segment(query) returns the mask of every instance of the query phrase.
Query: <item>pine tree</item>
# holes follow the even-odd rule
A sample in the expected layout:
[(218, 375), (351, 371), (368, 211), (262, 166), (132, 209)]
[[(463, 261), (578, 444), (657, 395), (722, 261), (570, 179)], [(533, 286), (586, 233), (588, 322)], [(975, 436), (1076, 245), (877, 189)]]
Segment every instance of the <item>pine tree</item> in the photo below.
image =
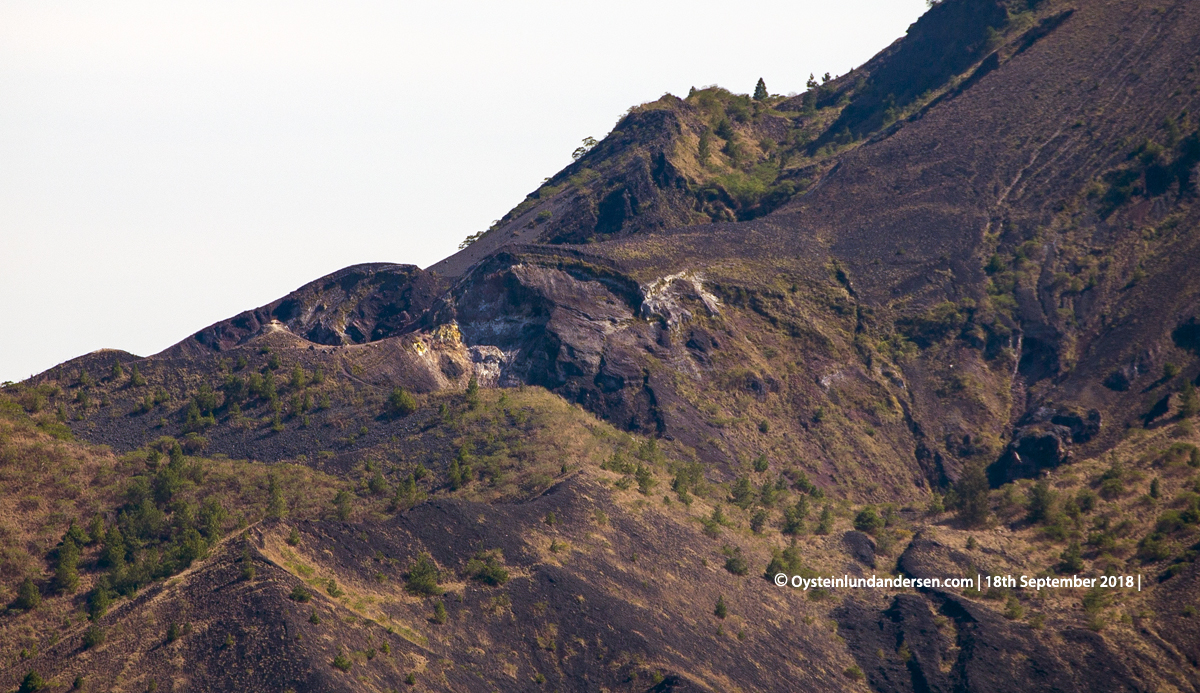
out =
[(733, 504), (744, 509), (748, 509), (753, 502), (754, 498), (753, 489), (748, 477), (743, 476), (738, 478), (731, 489), (730, 498)]
[(1027, 518), (1031, 523), (1046, 522), (1053, 514), (1053, 508), (1055, 496), (1048, 483), (1044, 480), (1038, 480), (1031, 489), (1029, 493)]
[(832, 531), (834, 520), (834, 516), (830, 506), (826, 505), (822, 510), (815, 533), (821, 535), (827, 535)]
[(55, 570), (55, 588), (59, 591), (65, 593), (73, 593), (77, 590), (79, 582), (78, 563), (80, 553), (75, 541), (68, 535), (58, 549)]
[(699, 137), (698, 157), (701, 165), (706, 166), (710, 157), (711, 137), (710, 131), (708, 127), (704, 127), (701, 131)]
[(765, 510), (760, 508), (752, 517), (750, 521), (750, 528), (756, 534), (761, 532), (769, 516)]
[(290, 386), (296, 390), (301, 390), (306, 386), (308, 381), (304, 369), (299, 365), (295, 365), (292, 371)]
[(469, 381), (466, 391), (466, 402), (469, 408), (473, 410), (477, 408), (480, 402), (479, 395), (479, 386), (476, 378), (472, 377)]
[(1200, 398), (1198, 398), (1195, 388), (1191, 381), (1186, 381), (1181, 389), (1180, 395), (1179, 416), (1182, 418), (1189, 418), (1196, 415), (1200, 410)]
[(1060, 572), (1067, 573), (1075, 573), (1082, 569), (1083, 565), (1080, 545), (1078, 541), (1071, 541), (1067, 549), (1065, 549), (1061, 555), (1061, 562), (1059, 566)]
[(89, 608), (89, 616), (93, 621), (104, 616), (112, 602), (113, 594), (111, 590), (111, 582), (107, 576), (102, 576), (88, 596)]
[(268, 491), (269, 495), (269, 502), (266, 514), (267, 518), (272, 519), (280, 519), (287, 515), (287, 504), (282, 491), (274, 475), (270, 475)]
[(783, 524), (781, 531), (785, 534), (794, 535), (802, 534), (805, 530), (805, 521), (809, 513), (809, 505), (806, 497), (801, 496), (795, 505), (784, 509)]
[(106, 637), (104, 632), (98, 625), (92, 625), (85, 633), (83, 637), (82, 642), (84, 649), (89, 649), (102, 645)]
[(767, 90), (763, 79), (759, 78), (756, 85), (753, 96), (753, 100), (761, 101), (767, 98), (769, 94)]
[(248, 544), (243, 549), (241, 560), (241, 576), (243, 580), (252, 582), (256, 576), (256, 569)]
[(94, 517), (89, 524), (88, 535), (89, 541), (86, 543), (102, 543), (105, 538), (104, 518), (98, 513)]
[(988, 482), (983, 465), (978, 463), (968, 465), (959, 480), (956, 489), (958, 496), (958, 517), (966, 526), (977, 527), (985, 524), (988, 520), (990, 512), (988, 500)]
[(64, 536), (64, 541), (69, 538), (77, 546), (89, 544), (89, 535), (73, 520)]
[(335, 511), (338, 519), (344, 521), (350, 518), (351, 511), (351, 502), (352, 498), (350, 493), (346, 489), (341, 489), (336, 494), (334, 500)]

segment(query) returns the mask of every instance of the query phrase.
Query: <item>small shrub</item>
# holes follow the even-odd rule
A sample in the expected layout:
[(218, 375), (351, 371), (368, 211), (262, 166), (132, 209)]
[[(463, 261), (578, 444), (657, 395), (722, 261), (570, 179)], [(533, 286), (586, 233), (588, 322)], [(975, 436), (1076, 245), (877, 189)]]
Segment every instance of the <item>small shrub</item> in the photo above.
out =
[(421, 553), (405, 576), (406, 590), (413, 594), (424, 596), (433, 596), (441, 593), (438, 584), (440, 576), (436, 565), (428, 554)]
[(1027, 520), (1032, 523), (1042, 523), (1051, 519), (1054, 513), (1054, 506), (1056, 497), (1046, 480), (1038, 480), (1030, 490), (1027, 505), (1028, 510)]
[(399, 417), (407, 416), (417, 410), (417, 403), (413, 395), (403, 388), (398, 387), (393, 389), (388, 399), (388, 410), (391, 415)]
[(1200, 396), (1197, 395), (1196, 390), (1191, 381), (1186, 381), (1181, 388), (1179, 399), (1179, 409), (1178, 413), (1180, 417), (1186, 419), (1194, 416), (1200, 412)]
[(864, 677), (862, 670), (856, 665), (852, 665), (844, 670), (843, 673), (847, 678), (857, 681), (861, 681)]
[(302, 585), (296, 584), (288, 597), (296, 602), (305, 603), (310, 602), (312, 598), (311, 593)]
[[(72, 594), (77, 590), (79, 582), (78, 564), (79, 556), (79, 549), (69, 530), (58, 550), (56, 559), (54, 583), (56, 590), (62, 593)], [(70, 528), (75, 531), (77, 536), (82, 536), (82, 531), (73, 523)]]
[(469, 409), (474, 410), (478, 408), (480, 404), (479, 386), (476, 378), (472, 377), (469, 381), (465, 394), (465, 400)]
[(805, 572), (799, 550), (793, 546), (783, 550), (775, 549), (763, 575), (764, 579), (772, 581), (777, 574), (781, 573), (791, 576)]
[(335, 496), (333, 501), (336, 515), (339, 520), (344, 521), (349, 520), (351, 513), (351, 509), (352, 495), (345, 489), (340, 489)]
[(1097, 501), (1097, 495), (1089, 489), (1084, 488), (1076, 494), (1075, 501), (1081, 512), (1085, 514), (1089, 513), (1095, 509)]
[(650, 468), (645, 465), (639, 463), (636, 468), (635, 477), (638, 484), (638, 489), (641, 494), (645, 495), (649, 495), (657, 483)]
[(253, 581), (256, 576), (256, 568), (248, 548), (243, 551), (241, 562), (241, 578), (245, 581)]
[(731, 550), (726, 548), (727, 559), (724, 566), (727, 571), (734, 575), (743, 576), (747, 574), (749, 570), (749, 565), (743, 556), (740, 548), (735, 548)]
[(286, 539), (286, 543), (290, 546), (297, 546), (300, 541), (300, 535), (298, 531), (295, 527), (292, 527), (287, 538)]
[(436, 600), (434, 604), (434, 611), (432, 621), (436, 624), (444, 624), (447, 622), (448, 618), (447, 612), (444, 603), (440, 600)]
[(107, 582), (107, 578), (101, 578), (101, 582), (89, 593), (88, 603), (89, 617), (93, 620), (99, 619), (105, 615), (111, 603), (113, 596), (110, 590)]
[(468, 561), (466, 567), (466, 574), (472, 579), (493, 586), (500, 586), (506, 583), (509, 577), (508, 572), (500, 563), (498, 550), (484, 552), (480, 551)]
[(805, 522), (809, 513), (809, 506), (807, 498), (801, 497), (795, 505), (784, 509), (781, 531), (785, 534), (792, 535), (797, 535), (802, 534), (805, 530)]
[(854, 521), (854, 525), (857, 530), (871, 534), (878, 532), (884, 526), (884, 522), (883, 518), (879, 516), (873, 505), (867, 505), (857, 514)]
[(1167, 559), (1173, 554), (1173, 546), (1169, 539), (1163, 534), (1159, 532), (1154, 532), (1141, 540), (1138, 545), (1137, 557), (1144, 562), (1153, 562)]
[(83, 649), (92, 649), (102, 644), (105, 640), (105, 633), (98, 625), (92, 625), (85, 632), (82, 641)]
[(818, 521), (815, 533), (819, 535), (828, 535), (832, 530), (834, 522), (834, 516), (830, 506), (826, 505), (823, 509)]
[(309, 622), (314, 625), (318, 625), (321, 623), (321, 619), (319, 615), (315, 609), (310, 613)]
[(39, 607), (42, 600), (41, 594), (37, 586), (30, 577), (26, 577), (19, 586), (17, 598), (13, 603), (14, 608), (28, 611)]
[(352, 663), (343, 650), (339, 650), (332, 663), (333, 667), (343, 672), (349, 672), (352, 667)]
[(750, 528), (755, 533), (760, 533), (765, 525), (769, 517), (769, 515), (766, 510), (759, 508), (750, 519)]
[(715, 605), (714, 614), (718, 619), (726, 619), (728, 612), (727, 607), (722, 595), (720, 595)]
[(1019, 620), (1024, 614), (1024, 608), (1016, 597), (1012, 596), (1009, 596), (1006, 602), (1006, 608), (1004, 614), (1005, 618), (1012, 620)]
[(966, 466), (954, 489), (957, 496), (957, 508), (959, 520), (968, 527), (979, 527), (988, 523), (990, 515), (988, 496), (989, 487), (983, 463), (971, 463)]
[(748, 477), (739, 477), (732, 486), (730, 494), (730, 501), (735, 505), (743, 509), (747, 509), (754, 500), (754, 490)]
[(1074, 573), (1080, 571), (1083, 567), (1080, 545), (1078, 541), (1072, 541), (1063, 552), (1060, 557), (1059, 571), (1063, 573)]
[(17, 690), (17, 693), (34, 693), (43, 690), (48, 684), (37, 672), (31, 670), (26, 674)]

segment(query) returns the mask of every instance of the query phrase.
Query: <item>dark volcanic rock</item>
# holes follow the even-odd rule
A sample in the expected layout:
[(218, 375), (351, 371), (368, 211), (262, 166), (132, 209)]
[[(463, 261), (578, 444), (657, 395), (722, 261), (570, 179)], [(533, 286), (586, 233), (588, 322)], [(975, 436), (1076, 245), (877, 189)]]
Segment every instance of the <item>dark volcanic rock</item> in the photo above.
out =
[(427, 309), (445, 288), (445, 281), (415, 266), (384, 263), (372, 263), (348, 267), (309, 283), (278, 300), (208, 327), (163, 354), (175, 354), (198, 346), (222, 352), (259, 334), (275, 320), (294, 334), (314, 343), (328, 345), (359, 344), (399, 334)]
[(1044, 470), (1055, 468), (1067, 462), (1070, 458), (1069, 442), (1072, 438), (1071, 429), (1057, 424), (1036, 424), (1015, 430), (1012, 442), (999, 460), (991, 465), (988, 470), (989, 481), (994, 487), (1018, 479), (1035, 477)]
[(857, 561), (871, 568), (875, 568), (875, 543), (868, 534), (858, 531), (847, 531), (842, 538), (842, 542), (848, 553)]

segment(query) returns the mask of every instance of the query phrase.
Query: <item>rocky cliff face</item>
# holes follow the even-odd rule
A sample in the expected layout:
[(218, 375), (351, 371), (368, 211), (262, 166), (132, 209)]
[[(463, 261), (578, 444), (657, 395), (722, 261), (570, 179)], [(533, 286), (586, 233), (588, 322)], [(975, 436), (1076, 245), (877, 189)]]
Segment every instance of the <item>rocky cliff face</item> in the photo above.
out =
[(377, 263), (349, 267), (315, 281), (272, 303), (213, 325), (164, 353), (168, 355), (196, 353), (196, 346), (219, 352), (242, 344), (276, 324), (294, 335), (314, 344), (333, 346), (365, 343), (404, 333), (429, 307), (445, 287), (445, 282), (414, 266)]

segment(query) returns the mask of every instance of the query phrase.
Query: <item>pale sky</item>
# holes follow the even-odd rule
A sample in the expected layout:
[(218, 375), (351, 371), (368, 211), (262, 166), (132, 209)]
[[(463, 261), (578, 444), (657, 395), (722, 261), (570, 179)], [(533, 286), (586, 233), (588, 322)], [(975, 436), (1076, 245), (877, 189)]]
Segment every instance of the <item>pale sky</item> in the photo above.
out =
[(925, 10), (925, 0), (813, 0), (541, 2), (192, 1), (146, 2), (0, 0), (0, 371), (0, 381), (18, 380), (104, 346), (150, 355), (210, 324), (270, 301), (324, 274), (358, 262), (398, 262), (427, 266), (454, 252), (462, 238), (489, 225), (567, 163), (582, 137), (603, 137), (630, 106), (714, 83), (747, 94), (761, 76), (772, 93), (800, 92), (809, 73), (842, 74), (890, 44)]

